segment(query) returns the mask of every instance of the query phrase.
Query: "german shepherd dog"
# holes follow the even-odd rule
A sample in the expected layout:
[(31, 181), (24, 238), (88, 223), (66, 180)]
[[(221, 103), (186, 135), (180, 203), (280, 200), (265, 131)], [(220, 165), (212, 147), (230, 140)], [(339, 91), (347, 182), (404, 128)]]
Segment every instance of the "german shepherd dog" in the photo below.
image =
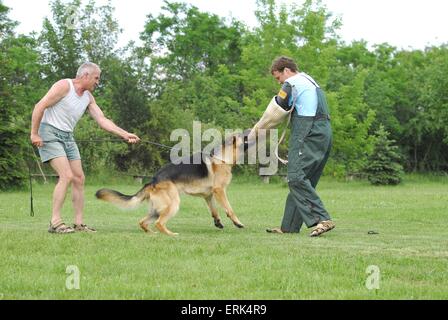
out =
[(106, 201), (123, 208), (134, 208), (146, 200), (150, 203), (149, 212), (139, 223), (140, 227), (147, 233), (154, 233), (148, 226), (155, 222), (155, 227), (162, 233), (172, 236), (179, 235), (170, 231), (166, 226), (169, 219), (173, 217), (179, 209), (180, 203), (180, 193), (204, 198), (213, 217), (215, 226), (220, 229), (224, 227), (215, 204), (216, 200), (225, 210), (227, 215), (236, 227), (245, 228), (235, 214), (229, 203), (226, 193), (226, 189), (232, 180), (232, 168), (244, 154), (248, 147), (247, 142), (247, 133), (233, 135), (225, 141), (209, 155), (201, 155), (201, 164), (193, 164), (194, 155), (190, 157), (190, 162), (177, 164), (170, 163), (163, 167), (156, 173), (151, 182), (147, 184), (139, 191), (135, 195), (129, 196), (113, 190), (105, 189), (97, 190), (96, 198)]

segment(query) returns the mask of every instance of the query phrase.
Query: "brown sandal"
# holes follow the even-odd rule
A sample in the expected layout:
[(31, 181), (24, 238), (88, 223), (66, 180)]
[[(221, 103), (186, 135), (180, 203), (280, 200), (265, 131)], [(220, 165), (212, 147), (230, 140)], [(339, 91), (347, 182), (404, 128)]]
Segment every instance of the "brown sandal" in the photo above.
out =
[(324, 221), (320, 222), (310, 234), (310, 237), (317, 237), (324, 233), (329, 231), (335, 228), (335, 224), (333, 221), (329, 220), (328, 221)]
[(48, 231), (49, 233), (66, 234), (70, 233), (74, 233), (75, 231), (73, 228), (66, 226), (64, 222), (60, 221), (60, 222), (54, 225), (50, 222), (50, 225)]
[(283, 231), (279, 228), (269, 228), (265, 230), (267, 231), (265, 232), (272, 233), (283, 234)]
[(97, 232), (96, 229), (95, 229), (84, 224), (80, 224), (78, 225), (74, 224), (74, 230), (78, 232), (89, 232), (93, 233)]

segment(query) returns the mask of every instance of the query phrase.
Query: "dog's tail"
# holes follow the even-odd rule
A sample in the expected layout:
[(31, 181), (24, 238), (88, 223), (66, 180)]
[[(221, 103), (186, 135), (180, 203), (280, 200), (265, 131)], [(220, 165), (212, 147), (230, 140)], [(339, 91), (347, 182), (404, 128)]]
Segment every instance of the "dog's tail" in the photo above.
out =
[(141, 204), (144, 200), (149, 199), (150, 195), (149, 191), (150, 185), (146, 185), (134, 195), (130, 196), (129, 195), (125, 195), (117, 191), (108, 189), (101, 189), (96, 192), (96, 197), (101, 200), (111, 203), (119, 207), (126, 209), (131, 209), (136, 207)]

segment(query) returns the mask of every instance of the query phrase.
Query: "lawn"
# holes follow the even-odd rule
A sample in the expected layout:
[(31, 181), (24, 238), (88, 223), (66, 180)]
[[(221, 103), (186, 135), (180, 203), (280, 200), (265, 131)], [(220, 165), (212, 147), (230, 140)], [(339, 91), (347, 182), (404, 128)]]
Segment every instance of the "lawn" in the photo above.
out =
[[(137, 224), (146, 212), (146, 205), (132, 211), (124, 211), (94, 199), (94, 192), (101, 187), (108, 187), (130, 194), (134, 193), (141, 187), (137, 182), (118, 185), (87, 185), (86, 190), (86, 222), (99, 230), (96, 234), (53, 235), (47, 232), (50, 215), (50, 201), (53, 185), (34, 184), (35, 217), (29, 216), (29, 192), (4, 192), (0, 194), (0, 299), (216, 299), (220, 300), (261, 299), (448, 299), (448, 185), (447, 178), (427, 178), (408, 176), (399, 187), (374, 187), (363, 181), (341, 182), (330, 179), (322, 179), (318, 191), (336, 223), (335, 229), (319, 238), (311, 238), (305, 226), (300, 234), (280, 235), (266, 233), (265, 228), (279, 226), (288, 189), (286, 184), (279, 182), (264, 184), (259, 181), (235, 181), (229, 188), (229, 199), (238, 217), (246, 225), (246, 229), (236, 229), (221, 210), (225, 230), (216, 229), (203, 199), (183, 196), (180, 211), (168, 224), (169, 229), (181, 234), (174, 239), (160, 234), (149, 235), (142, 232)], [(68, 197), (63, 215), (67, 222), (72, 222), (73, 212)], [(75, 269), (80, 271), (79, 289), (70, 287), (76, 274)], [(370, 266), (380, 272), (372, 274), (366, 272)], [(371, 235), (369, 230), (379, 233)]]

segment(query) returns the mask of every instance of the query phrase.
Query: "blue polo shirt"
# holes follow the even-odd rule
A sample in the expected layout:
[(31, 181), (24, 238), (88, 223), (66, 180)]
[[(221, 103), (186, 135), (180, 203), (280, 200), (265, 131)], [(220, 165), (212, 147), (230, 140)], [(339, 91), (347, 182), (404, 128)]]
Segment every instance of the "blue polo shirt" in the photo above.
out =
[(316, 114), (318, 103), (318, 99), (316, 91), (317, 83), (308, 75), (304, 73), (299, 73), (288, 79), (284, 83), (289, 83), (292, 87), (292, 95), (289, 100), (289, 105), (294, 106), (298, 115), (303, 116), (315, 116)]

